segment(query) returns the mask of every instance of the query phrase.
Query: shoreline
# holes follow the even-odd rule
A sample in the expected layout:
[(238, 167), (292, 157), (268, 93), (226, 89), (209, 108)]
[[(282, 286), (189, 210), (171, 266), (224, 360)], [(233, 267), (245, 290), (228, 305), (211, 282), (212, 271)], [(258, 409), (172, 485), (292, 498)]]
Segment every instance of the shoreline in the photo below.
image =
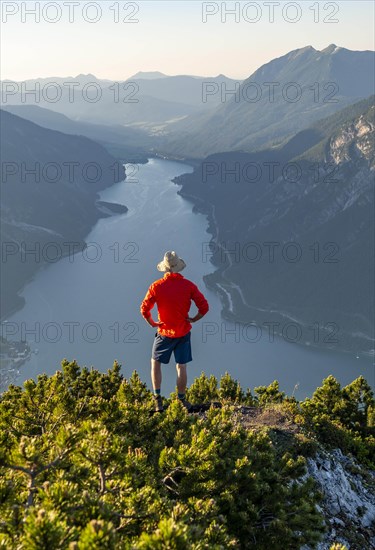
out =
[[(128, 209), (125, 205), (117, 203), (109, 203), (100, 200), (100, 195), (98, 191), (94, 197), (94, 206), (97, 213), (95, 222), (88, 227), (83, 235), (79, 236), (80, 246), (79, 250), (76, 250), (73, 255), (83, 252), (87, 247), (87, 243), (85, 240), (100, 219), (117, 216), (128, 213)], [(2, 326), (6, 323), (7, 319), (22, 310), (26, 303), (24, 298), (20, 295), (24, 290), (28, 284), (30, 284), (41, 271), (49, 267), (49, 263), (43, 263), (28, 277), (26, 277), (21, 288), (16, 293), (14, 297), (14, 305), (4, 313), (1, 311), (0, 319), (1, 331), (1, 336), (3, 336), (3, 331)], [(19, 374), (21, 367), (31, 359), (33, 351), (31, 350), (27, 357), (13, 359), (9, 358), (9, 364), (0, 368), (0, 374), (1, 382), (0, 386), (4, 385), (4, 380), (10, 380), (10, 383), (14, 383)], [(61, 256), (56, 263), (69, 256), (70, 252), (68, 249), (66, 253), (62, 247)], [(121, 181), (126, 181), (126, 173), (124, 178), (104, 188), (107, 189)], [(0, 387), (0, 392), (2, 391), (2, 387)]]
[(165, 155), (161, 153), (157, 153), (153, 152), (152, 154), (151, 152), (149, 158), (153, 158), (175, 162), (188, 165), (194, 168), (198, 166), (203, 159), (185, 158), (172, 156), (170, 155)]
[[(79, 250), (76, 250), (73, 255), (80, 253), (88, 246), (85, 240), (100, 219), (120, 215), (127, 213), (128, 209), (126, 206), (118, 203), (107, 203), (100, 201), (100, 196), (98, 192), (94, 195), (94, 204), (97, 214), (95, 222), (87, 228), (84, 234), (76, 238), (78, 239), (82, 245)], [(41, 270), (45, 269), (50, 265), (47, 263), (42, 263), (37, 268), (30, 276), (25, 278), (23, 284), (16, 293), (14, 297), (14, 305), (5, 312), (0, 311), (0, 324), (2, 324), (7, 318), (12, 316), (23, 308), (25, 304), (23, 297), (20, 294), (24, 291), (25, 287), (33, 281), (35, 277)], [(69, 256), (70, 252), (68, 249), (66, 253), (62, 247), (61, 256), (56, 263)], [(107, 189), (121, 181), (126, 181), (126, 175), (125, 179), (114, 182), (102, 190)], [(113, 204), (112, 208), (108, 205)]]
[[(242, 289), (237, 285), (231, 281), (227, 280), (223, 274), (230, 265), (224, 268), (217, 267), (211, 258), (210, 263), (214, 266), (215, 271), (205, 276), (204, 281), (208, 288), (219, 295), (222, 307), (221, 316), (226, 320), (246, 325), (242, 320), (241, 309), (236, 304), (236, 291), (243, 309), (249, 312), (254, 312), (256, 318), (252, 321), (262, 322), (263, 315), (268, 313), (273, 315), (275, 324), (281, 321), (298, 323), (302, 330), (306, 330), (311, 329), (308, 322), (295, 318), (292, 312), (278, 310), (271, 308), (261, 308), (247, 303), (243, 296)], [(339, 352), (347, 354), (351, 354), (355, 353), (364, 358), (375, 357), (375, 346), (369, 349), (355, 351), (349, 343), (353, 344), (357, 340), (362, 348), (364, 342), (372, 340), (359, 337), (347, 332), (340, 336), (345, 339), (346, 344), (344, 348), (337, 345), (323, 345), (313, 340), (308, 340), (291, 342), (307, 348), (313, 348), (317, 350)], [(178, 192), (183, 198), (190, 199), (193, 204), (193, 211), (203, 213), (207, 218), (208, 223), (207, 232), (212, 236), (210, 242), (211, 243), (222, 248), (226, 254), (226, 250), (218, 242), (219, 230), (214, 213), (214, 205), (199, 197), (183, 190), (184, 183), (173, 182), (180, 187)], [(274, 330), (274, 335), (280, 338), (285, 339), (282, 331)]]

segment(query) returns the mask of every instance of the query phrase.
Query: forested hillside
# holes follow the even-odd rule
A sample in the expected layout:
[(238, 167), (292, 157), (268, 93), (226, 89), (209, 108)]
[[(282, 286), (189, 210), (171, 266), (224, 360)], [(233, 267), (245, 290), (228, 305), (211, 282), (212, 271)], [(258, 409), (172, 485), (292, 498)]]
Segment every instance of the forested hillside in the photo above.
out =
[[(27, 380), (23, 388), (12, 386), (0, 396), (0, 547), (8, 549), (151, 549), (289, 549), (312, 548), (321, 540), (319, 548), (329, 549), (335, 540), (347, 542), (351, 549), (371, 548), (374, 538), (375, 503), (370, 493), (374, 486), (375, 446), (375, 401), (370, 387), (361, 376), (343, 389), (333, 377), (327, 378), (310, 399), (300, 402), (282, 392), (277, 383), (245, 391), (227, 373), (219, 381), (203, 374), (189, 387), (188, 396), (197, 411), (189, 415), (173, 394), (166, 402), (166, 413), (152, 414), (152, 394), (135, 373), (124, 379), (116, 362), (106, 374), (63, 360), (61, 369), (52, 376), (40, 375), (37, 381)], [(348, 488), (341, 484), (335, 488), (329, 481), (321, 482), (314, 469), (328, 470), (343, 471)], [(331, 516), (329, 501), (336, 489), (342, 512)], [(350, 490), (357, 506), (353, 509), (348, 509)]]
[[(194, 201), (198, 208), (208, 214), (212, 238), (201, 254), (218, 269), (205, 277), (205, 283), (223, 297), (224, 316), (246, 324), (255, 320), (260, 323), (273, 321), (281, 327), (286, 321), (297, 321), (301, 329), (301, 341), (311, 344), (374, 354), (374, 157), (374, 95), (342, 110), (299, 133), (279, 147), (246, 153), (234, 152), (208, 156), (192, 173), (174, 179), (181, 187), (179, 194)], [(311, 335), (314, 322), (321, 326), (320, 336)]]

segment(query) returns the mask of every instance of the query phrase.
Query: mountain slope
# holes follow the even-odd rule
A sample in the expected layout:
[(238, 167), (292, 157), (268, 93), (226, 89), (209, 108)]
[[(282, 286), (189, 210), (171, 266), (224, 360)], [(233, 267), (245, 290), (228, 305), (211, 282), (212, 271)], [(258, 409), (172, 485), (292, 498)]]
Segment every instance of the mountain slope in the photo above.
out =
[(127, 158), (128, 162), (133, 162), (145, 159), (147, 150), (154, 141), (144, 131), (133, 128), (116, 125), (103, 125), (82, 121), (73, 120), (63, 114), (35, 105), (6, 105), (3, 109), (9, 112), (26, 119), (46, 128), (59, 131), (68, 134), (80, 135), (85, 136), (97, 142), (106, 147), (109, 152), (120, 150), (122, 156)]
[(207, 112), (201, 115), (192, 115), (170, 127), (170, 140), (166, 139), (162, 149), (166, 152), (187, 157), (204, 157), (212, 153), (236, 150), (244, 150), (248, 151), (278, 143), (307, 127), (319, 119), (327, 116), (362, 98), (368, 97), (374, 90), (374, 51), (352, 51), (332, 45), (321, 51), (316, 50), (311, 46), (295, 50), (262, 66), (243, 82), (236, 96), (223, 97), (223, 104), (211, 112)]
[[(2, 318), (24, 302), (15, 295), (42, 265), (73, 251), (69, 244), (75, 243), (74, 251), (81, 249), (84, 245), (83, 239), (99, 218), (103, 216), (96, 207), (97, 192), (125, 178), (124, 167), (100, 145), (86, 137), (69, 135), (44, 128), (0, 109), (1, 125), (2, 163), (1, 198), (1, 240), (3, 252), (1, 286)], [(26, 250), (36, 250), (35, 254), (25, 255)]]
[(212, 260), (218, 271), (206, 277), (206, 282), (223, 296), (225, 316), (245, 323), (275, 321), (278, 334), (290, 320), (297, 325), (289, 340), (338, 348), (370, 352), (374, 347), (374, 116), (374, 95), (367, 100), (345, 109), (316, 126), (299, 133), (282, 147), (251, 153), (229, 153), (209, 156), (193, 173), (176, 179), (182, 185), (181, 194), (192, 198), (209, 216), (213, 239), (206, 257)]
[(198, 77), (187, 75), (177, 75), (173, 76), (164, 77), (157, 79), (138, 79), (134, 78), (130, 80), (136, 83), (139, 88), (139, 95), (153, 97), (161, 100), (173, 102), (179, 102), (196, 107), (200, 110), (207, 110), (207, 108), (214, 107), (221, 104), (220, 93), (214, 93), (207, 95), (207, 102), (203, 102), (204, 92), (209, 85), (209, 90), (220, 90), (221, 86), (229, 88), (233, 86), (238, 82), (223, 75), (219, 75), (216, 77)]

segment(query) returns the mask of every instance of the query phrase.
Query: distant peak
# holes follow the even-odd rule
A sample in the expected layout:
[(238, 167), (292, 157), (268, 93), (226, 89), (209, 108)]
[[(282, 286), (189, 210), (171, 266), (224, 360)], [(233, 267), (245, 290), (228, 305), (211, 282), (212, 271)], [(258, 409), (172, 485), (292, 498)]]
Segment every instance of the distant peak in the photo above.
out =
[(297, 57), (305, 53), (309, 52), (316, 51), (311, 45), (310, 45), (290, 51), (287, 55), (289, 59), (292, 59)]
[(331, 44), (324, 49), (320, 51), (322, 52), (320, 53), (330, 54), (335, 52), (342, 48), (340, 48), (334, 44), (333, 43)]
[(96, 76), (90, 73), (86, 74), (81, 73), (74, 78), (78, 79), (82, 78), (81, 79), (85, 78), (96, 79)]
[(134, 79), (146, 79), (148, 80), (162, 78), (166, 78), (169, 76), (157, 71), (146, 72), (140, 71), (129, 78)]
[(310, 45), (307, 45), (307, 46), (294, 50), (294, 52), (298, 52), (301, 53), (307, 51), (316, 51), (314, 47)]

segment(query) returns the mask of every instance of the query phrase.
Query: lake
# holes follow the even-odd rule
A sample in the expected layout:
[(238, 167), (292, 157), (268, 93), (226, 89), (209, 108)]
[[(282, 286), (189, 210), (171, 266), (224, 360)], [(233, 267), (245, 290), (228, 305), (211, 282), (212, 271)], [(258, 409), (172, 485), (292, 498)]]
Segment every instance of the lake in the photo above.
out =
[[(127, 166), (128, 180), (116, 184), (100, 193), (100, 200), (127, 205), (128, 213), (100, 219), (86, 239), (88, 246), (85, 251), (65, 258), (42, 269), (23, 290), (26, 306), (6, 321), (16, 323), (18, 333), (12, 338), (19, 339), (23, 334), (37, 352), (20, 370), (18, 384), (43, 372), (51, 374), (60, 368), (60, 362), (64, 358), (105, 371), (112, 366), (114, 359), (122, 364), (122, 372), (127, 377), (135, 369), (150, 387), (150, 354), (155, 331), (140, 317), (139, 308), (149, 285), (163, 275), (155, 268), (167, 250), (175, 250), (188, 264), (182, 274), (196, 283), (210, 304), (210, 312), (192, 327), (193, 360), (188, 367), (189, 383), (203, 371), (219, 377), (228, 370), (245, 388), (268, 384), (277, 378), (283, 391), (301, 398), (311, 394), (326, 376), (333, 374), (345, 385), (361, 374), (374, 385), (373, 358), (303, 346), (277, 337), (272, 339), (267, 331), (243, 326), (222, 319), (220, 298), (204, 286), (203, 276), (215, 270), (203, 252), (210, 240), (206, 215), (192, 212), (192, 204), (177, 194), (179, 187), (171, 181), (175, 176), (192, 171), (191, 167), (181, 163), (151, 158), (147, 165)], [(163, 366), (162, 394), (166, 395), (175, 389), (175, 370), (172, 355), (171, 364)], [(193, 303), (190, 314), (194, 316), (196, 309)]]

